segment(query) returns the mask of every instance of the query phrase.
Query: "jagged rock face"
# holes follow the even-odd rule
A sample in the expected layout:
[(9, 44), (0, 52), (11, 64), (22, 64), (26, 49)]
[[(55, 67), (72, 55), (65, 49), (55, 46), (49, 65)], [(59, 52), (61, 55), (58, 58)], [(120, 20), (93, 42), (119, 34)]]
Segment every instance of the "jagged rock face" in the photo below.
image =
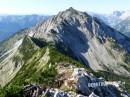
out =
[[(53, 17), (37, 27), (32, 31), (28, 34), (30, 35), (31, 32), (31, 36), (44, 39), (47, 41), (57, 43), (62, 43), (73, 52), (73, 56), (82, 61), (87, 65), (89, 65), (94, 71), (101, 70), (105, 70), (109, 69), (112, 71), (117, 74), (128, 75), (129, 75), (129, 72), (126, 70), (120, 65), (118, 64), (125, 64), (123, 61), (116, 57), (116, 59), (114, 59), (107, 49), (109, 47), (106, 45), (108, 39), (111, 38), (116, 41), (117, 45), (118, 44), (127, 51), (129, 52), (130, 50), (130, 40), (126, 37), (108, 26), (103, 23), (102, 23), (97, 19), (92, 17), (85, 13), (81, 12), (78, 11), (72, 8), (70, 8), (65, 11), (61, 12), (57, 15)], [(117, 56), (118, 55), (116, 54), (120, 52), (115, 50), (110, 50), (112, 53), (113, 54)]]

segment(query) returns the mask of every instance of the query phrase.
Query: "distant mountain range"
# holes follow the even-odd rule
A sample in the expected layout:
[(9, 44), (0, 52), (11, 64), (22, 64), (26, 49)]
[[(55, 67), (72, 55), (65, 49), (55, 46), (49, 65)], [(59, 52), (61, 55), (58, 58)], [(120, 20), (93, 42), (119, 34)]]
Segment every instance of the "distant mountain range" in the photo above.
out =
[(127, 18), (121, 21), (121, 22), (114, 26), (114, 28), (121, 32), (129, 37), (130, 37), (130, 17), (127, 17)]
[[(45, 20), (49, 18), (47, 17), (51, 17), (50, 16), (44, 15), (1, 15), (0, 18), (0, 42), (7, 39), (11, 36), (17, 32), (26, 28), (28, 28), (36, 25), (36, 24)], [(91, 15), (96, 17), (103, 21), (104, 22), (114, 28), (126, 35), (130, 37), (130, 11), (115, 11), (111, 14), (104, 14), (90, 13)]]
[(43, 15), (4, 15), (0, 16), (0, 41), (4, 40), (16, 33), (16, 32), (26, 28), (34, 26), (39, 22), (41, 22), (48, 18), (48, 16), (43, 16), (45, 15), (41, 16)]
[(126, 11), (115, 11), (111, 14), (100, 14), (92, 13), (90, 14), (98, 18), (104, 22), (117, 30), (121, 32), (129, 37), (130, 37), (130, 10)]

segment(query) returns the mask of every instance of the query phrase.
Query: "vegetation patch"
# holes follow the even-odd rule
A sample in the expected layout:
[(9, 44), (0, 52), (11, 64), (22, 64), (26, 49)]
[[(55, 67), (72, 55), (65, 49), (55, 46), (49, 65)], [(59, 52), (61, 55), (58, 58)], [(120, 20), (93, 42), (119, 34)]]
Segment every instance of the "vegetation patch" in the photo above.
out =
[[(49, 43), (45, 46), (42, 48), (41, 48), (34, 50), (34, 47), (30, 41), (29, 42), (30, 45), (24, 44), (21, 45), (25, 47), (22, 47), (20, 48), (21, 52), (23, 55), (23, 59), (26, 61), (22, 68), (20, 70), (12, 81), (2, 89), (1, 87), (0, 92), (0, 97), (23, 97), (22, 92), (22, 88), (26, 85), (33, 83), (37, 83), (45, 87), (55, 87), (59, 86), (55, 83), (55, 81), (58, 77), (57, 68), (56, 70), (57, 64), (55, 63), (66, 62), (72, 64), (78, 67), (85, 67), (87, 70), (87, 67), (83, 65), (79, 62), (68, 56), (62, 52), (59, 51), (56, 47), (49, 44)], [(48, 63), (43, 67), (41, 69), (43, 70), (36, 70), (40, 68), (36, 68), (39, 63), (39, 61), (43, 56), (45, 53), (47, 48), (49, 48), (49, 53), (50, 59)], [(14, 59), (14, 61), (22, 60), (18, 57), (20, 56), (15, 56)], [(25, 40), (28, 41), (28, 40), (29, 39)], [(30, 53), (30, 55), (27, 54)], [(29, 49), (31, 50), (28, 50)], [(89, 72), (89, 69), (88, 70)]]

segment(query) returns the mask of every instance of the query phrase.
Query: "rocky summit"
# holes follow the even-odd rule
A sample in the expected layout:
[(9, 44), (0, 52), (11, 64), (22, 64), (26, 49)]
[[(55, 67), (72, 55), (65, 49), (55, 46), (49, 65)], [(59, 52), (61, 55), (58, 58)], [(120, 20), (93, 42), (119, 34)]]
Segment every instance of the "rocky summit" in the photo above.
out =
[(129, 97), (130, 79), (130, 39), (124, 35), (105, 24), (96, 18), (91, 16), (84, 12), (77, 11), (71, 7), (71, 8), (61, 12), (32, 28), (27, 29), (20, 32), (11, 37), (7, 40), (1, 43), (0, 48), (0, 86), (1, 84), (0, 93), (0, 97)]

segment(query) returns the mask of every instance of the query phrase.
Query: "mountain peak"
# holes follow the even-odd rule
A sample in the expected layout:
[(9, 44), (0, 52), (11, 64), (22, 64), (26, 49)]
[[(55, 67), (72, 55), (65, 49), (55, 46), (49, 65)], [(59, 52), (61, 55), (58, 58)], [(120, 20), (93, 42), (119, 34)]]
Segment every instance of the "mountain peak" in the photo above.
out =
[(65, 10), (68, 11), (72, 11), (70, 12), (77, 11), (77, 10), (72, 7), (69, 8)]
[(77, 10), (72, 7), (71, 7), (67, 9), (66, 10), (59, 13), (58, 16), (60, 15), (61, 17), (61, 15), (65, 17), (70, 17), (74, 16), (75, 18), (76, 15), (80, 15), (84, 12), (81, 12)]
[[(64, 11), (60, 12), (59, 13), (59, 14), (55, 16), (57, 19), (57, 21), (66, 19), (69, 20), (69, 23), (71, 19), (72, 21), (72, 18), (76, 20), (77, 19), (84, 19), (82, 18), (87, 19), (85, 18), (90, 17), (87, 13), (83, 12), (77, 10), (72, 7), (69, 8)], [(59, 20), (59, 18), (60, 18), (60, 19)]]

